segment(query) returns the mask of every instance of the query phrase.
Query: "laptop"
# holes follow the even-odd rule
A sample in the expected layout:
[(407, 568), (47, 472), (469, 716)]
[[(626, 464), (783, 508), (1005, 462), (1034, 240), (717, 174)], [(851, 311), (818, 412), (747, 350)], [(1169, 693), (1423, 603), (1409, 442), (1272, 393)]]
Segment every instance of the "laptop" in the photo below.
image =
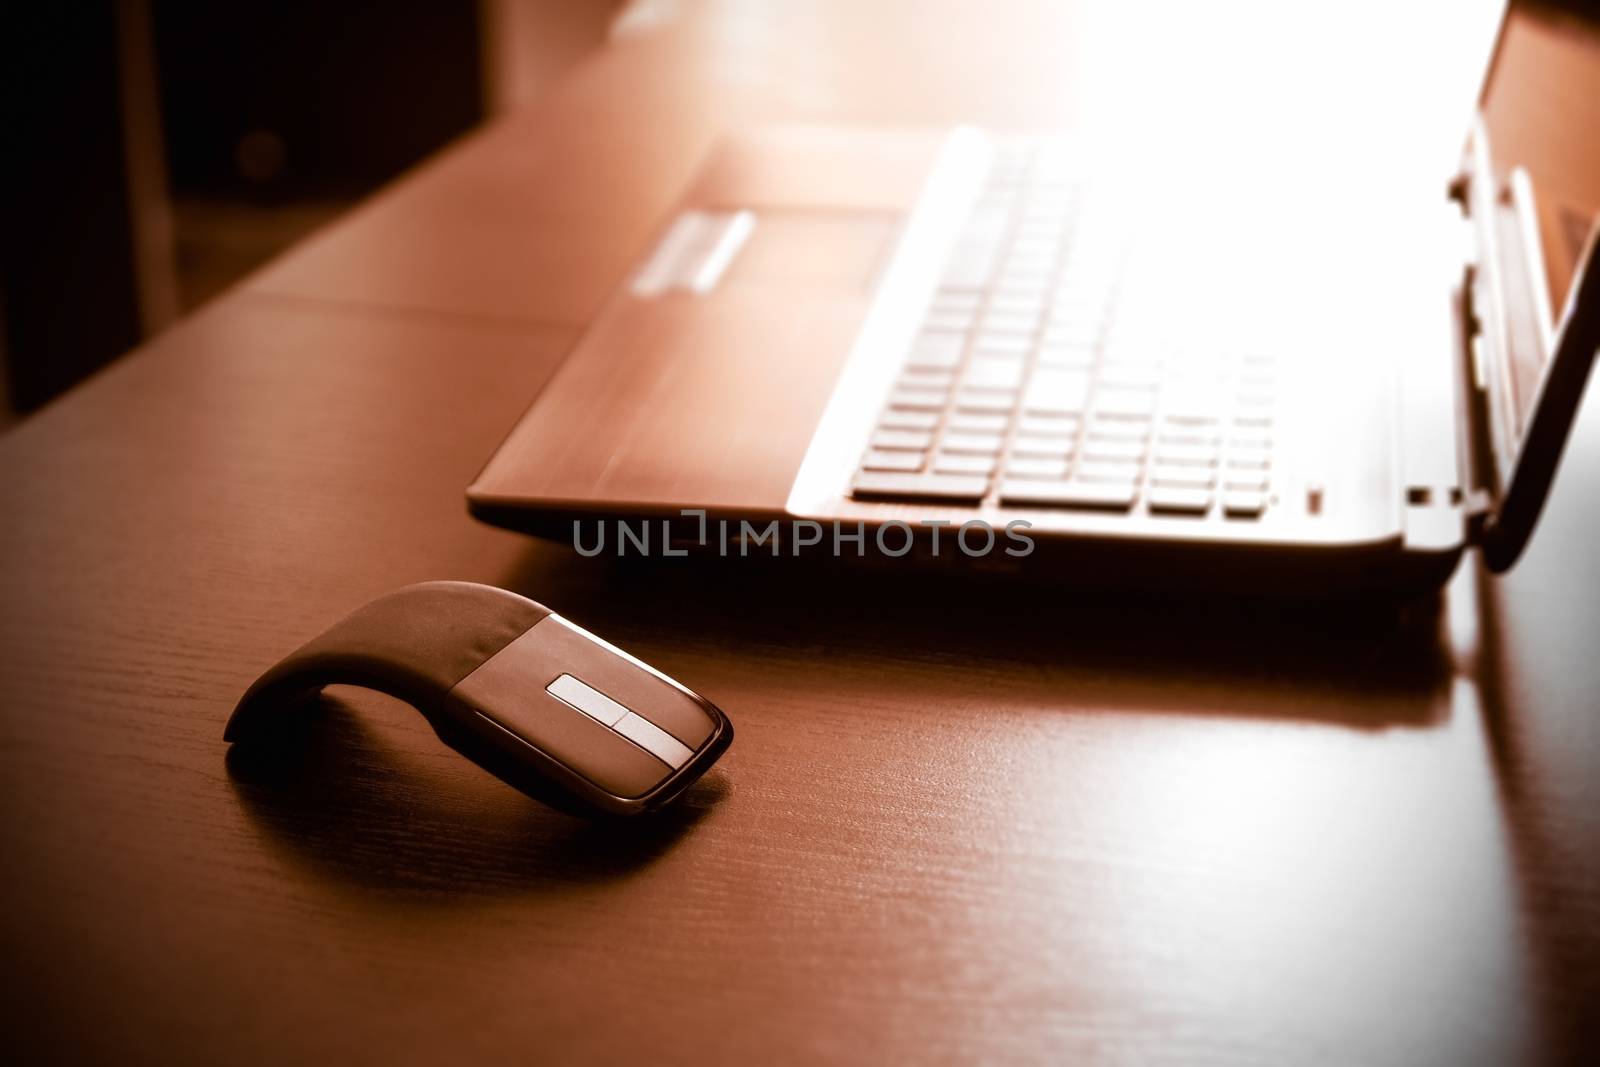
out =
[(1533, 532), (1600, 341), (1600, 282), (1593, 249), (1600, 174), (1562, 174), (1559, 189), (1523, 165), (1561, 156), (1524, 129), (1495, 129), (1495, 74), (1508, 36), (1497, 4), (1471, 78), (1444, 134), (1450, 157), (1412, 161), (1400, 147), (1376, 156), (1361, 138), (1321, 137), (1316, 147), (1209, 166), (1193, 155), (1128, 157), (1070, 134), (788, 125), (741, 130), (719, 140), (633, 270), (466, 493), (473, 516), (595, 553), (983, 557), (1102, 581), (1215, 582), (1234, 589), (1413, 590), (1440, 586), (1469, 546), (1496, 572), (1511, 567)]

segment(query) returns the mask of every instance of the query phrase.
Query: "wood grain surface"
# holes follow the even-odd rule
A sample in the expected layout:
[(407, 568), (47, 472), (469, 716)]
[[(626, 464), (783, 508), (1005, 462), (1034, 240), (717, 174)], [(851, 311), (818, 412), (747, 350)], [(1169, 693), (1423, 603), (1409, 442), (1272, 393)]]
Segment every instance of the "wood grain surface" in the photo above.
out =
[[(882, 4), (856, 15), (843, 6), (699, 6), (624, 37), (536, 106), (469, 139), (188, 321), (0, 439), (0, 946), (5, 964), (4, 1042), (10, 1062), (263, 1063), (1133, 1062), (1302, 1064), (1596, 1062), (1600, 1051), (1600, 700), (1594, 533), (1600, 520), (1600, 414), (1590, 396), (1536, 540), (1512, 576), (1494, 581), (1466, 564), (1438, 605), (1356, 607), (1089, 593), (1012, 576), (710, 560), (593, 561), (471, 522), (461, 491), (553, 369), (722, 123), (762, 114), (944, 119), (964, 110), (1000, 124), (1070, 117), (1079, 104), (1050, 97), (1076, 8)], [(260, 669), (353, 606), (395, 586), (432, 577), (483, 580), (534, 597), (704, 693), (731, 714), (739, 734), (725, 760), (664, 817), (617, 830), (543, 810), (445, 749), (412, 710), (364, 691), (335, 689), (282, 753), (229, 755), (220, 736), (232, 704)], [(1015, 68), (1009, 94), (976, 88)]]

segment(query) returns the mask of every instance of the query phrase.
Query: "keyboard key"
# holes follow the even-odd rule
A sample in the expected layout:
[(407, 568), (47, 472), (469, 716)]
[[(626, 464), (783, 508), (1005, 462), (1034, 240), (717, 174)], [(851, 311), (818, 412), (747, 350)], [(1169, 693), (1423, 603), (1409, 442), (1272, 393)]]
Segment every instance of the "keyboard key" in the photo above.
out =
[(982, 289), (986, 287), (994, 273), (998, 261), (999, 241), (986, 234), (975, 240), (961, 239), (945, 268), (941, 281), (942, 286), (958, 288)]
[(1220, 412), (1195, 409), (1186, 409), (1174, 410), (1170, 408), (1162, 413), (1162, 421), (1164, 425), (1181, 430), (1203, 429), (1216, 426), (1221, 420)]
[(995, 333), (1031, 335), (1035, 332), (1039, 324), (1039, 318), (1033, 315), (1010, 313), (991, 309), (983, 316), (980, 332), (985, 336)]
[(1025, 412), (1019, 420), (1018, 429), (1020, 434), (1037, 437), (1052, 436), (1076, 437), (1080, 424), (1079, 416), (1071, 414), (1046, 414)]
[(937, 412), (891, 409), (886, 411), (880, 416), (878, 424), (881, 428), (911, 430), (933, 430), (938, 426), (939, 416)]
[(1153, 389), (1161, 384), (1161, 373), (1158, 366), (1151, 364), (1114, 364), (1103, 367), (1098, 380), (1101, 387)]
[(913, 343), (906, 366), (913, 368), (946, 369), (959, 366), (966, 338), (960, 333), (928, 332), (920, 335)]
[(1213, 494), (1209, 489), (1162, 487), (1151, 487), (1148, 496), (1150, 512), (1159, 514), (1204, 515), (1212, 506)]
[(1208, 468), (1154, 466), (1151, 471), (1150, 484), (1154, 487), (1178, 489), (1211, 489), (1215, 483), (1215, 472)]
[(1024, 406), (1029, 412), (1070, 414), (1081, 412), (1086, 405), (1089, 387), (1089, 377), (1087, 373), (1049, 369), (1040, 369), (1035, 371), (1026, 391)]
[(1000, 487), (1001, 502), (1006, 504), (1120, 511), (1131, 510), (1138, 492), (1133, 484), (1101, 484), (1077, 482), (1054, 482), (1024, 479), (1004, 479)]
[(1116, 420), (1094, 419), (1091, 424), (1089, 436), (1092, 441), (1119, 442), (1131, 442), (1144, 443), (1149, 437), (1149, 426), (1136, 420)]
[(1058, 283), (1058, 290), (1065, 295), (1077, 293), (1091, 294), (1108, 293), (1117, 284), (1112, 265), (1102, 249), (1092, 247), (1087, 234), (1080, 232), (1078, 246), (1069, 251), (1067, 263)]
[(1069, 266), (1065, 280), (1058, 281), (1050, 303), (1052, 320), (1058, 322), (1092, 322), (1104, 325), (1112, 319), (1111, 307), (1103, 289), (1096, 285), (1086, 285), (1071, 277), (1071, 255), (1069, 251), (1068, 262)]
[(1012, 243), (1010, 249), (1012, 256), (1041, 257), (1053, 261), (1059, 249), (1059, 243), (1053, 240), (1019, 230)]
[(1036, 318), (1042, 316), (1046, 309), (1046, 300), (1041, 296), (1029, 294), (997, 293), (990, 297), (989, 306), (990, 311), (1029, 316)]
[(970, 362), (963, 375), (962, 383), (966, 388), (1015, 390), (1021, 385), (1026, 369), (1024, 360), (1015, 358), (992, 358), (981, 353)]
[(1191, 427), (1178, 430), (1169, 427), (1163, 429), (1157, 439), (1158, 448), (1169, 447), (1198, 447), (1217, 448), (1221, 438), (1214, 430), (1203, 427)]
[[(1104, 317), (1112, 302), (1113, 287), (1099, 282), (1084, 282), (1067, 279), (1058, 282), (1055, 292), (1054, 305), (1059, 308), (1080, 310), (1099, 319), (1107, 326), (1111, 323)], [(1101, 340), (1105, 335), (1105, 331), (1101, 330)]]
[(911, 451), (896, 451), (870, 450), (861, 463), (862, 470), (885, 471), (915, 471), (921, 469), (924, 459), (924, 453)]
[(924, 328), (929, 329), (963, 333), (970, 329), (977, 320), (976, 310), (965, 310), (957, 311), (934, 308), (930, 310), (923, 320)]
[(896, 408), (916, 410), (939, 411), (944, 408), (948, 400), (948, 392), (942, 389), (901, 387), (893, 390), (889, 398), (889, 405)]
[(974, 351), (977, 356), (1024, 357), (1032, 351), (1033, 345), (1031, 337), (1012, 333), (996, 331), (980, 331), (974, 343)]
[(1130, 389), (1101, 387), (1095, 391), (1093, 410), (1098, 414), (1110, 416), (1138, 416), (1147, 417), (1153, 413), (1156, 402), (1156, 391), (1147, 389)]
[(1231, 470), (1225, 475), (1224, 484), (1226, 489), (1233, 490), (1256, 492), (1265, 492), (1269, 486), (1269, 477), (1265, 471), (1259, 472), (1235, 471)]
[(958, 412), (949, 417), (946, 425), (949, 430), (960, 433), (1004, 433), (1010, 424), (1010, 420), (1005, 415)]
[(1016, 238), (1007, 261), (1008, 265), (1020, 263), (1052, 267), (1058, 257), (1060, 250), (1060, 241), (1052, 235), (1039, 229), (1019, 227)]
[(975, 474), (988, 475), (992, 473), (998, 460), (992, 455), (942, 452), (936, 456), (932, 465), (933, 470), (939, 473), (958, 474)]
[(940, 289), (933, 298), (932, 308), (942, 310), (976, 310), (981, 302), (981, 294), (967, 290), (957, 289)]
[(1219, 459), (1220, 451), (1215, 445), (1180, 445), (1162, 442), (1158, 447), (1155, 454), (1156, 463), (1178, 466), (1199, 466), (1208, 467), (1215, 466)]
[(1235, 450), (1229, 452), (1226, 463), (1229, 470), (1266, 470), (1270, 465), (1270, 452), (1259, 450)]
[(1046, 240), (1058, 245), (1060, 236), (1067, 226), (1069, 219), (1069, 205), (1058, 200), (1047, 199), (1030, 202), (1022, 210), (1019, 232), (1031, 239)]
[(989, 391), (964, 391), (958, 394), (956, 400), (957, 411), (963, 413), (994, 414), (1009, 414), (1016, 405), (1015, 392), (991, 390)]
[(1081, 460), (1077, 467), (1076, 476), (1079, 480), (1096, 482), (1136, 484), (1142, 471), (1142, 465), (1135, 463), (1114, 462), (1110, 463)]
[(1107, 440), (1101, 435), (1092, 434), (1086, 439), (1083, 449), (1083, 457), (1086, 462), (1103, 463), (1137, 463), (1142, 460), (1145, 454), (1145, 444), (1141, 441)]
[[(964, 235), (983, 235), (997, 237), (1003, 232), (1009, 214), (1016, 204), (1015, 193), (991, 189), (987, 189), (964, 229)], [(1000, 175), (1001, 169), (996, 167), (995, 174)]]
[(1103, 412), (1098, 410), (1091, 413), (1087, 426), (1091, 432), (1113, 437), (1124, 431), (1136, 432), (1142, 437), (1148, 437), (1150, 429), (1150, 420), (1148, 415), (1116, 412)]
[(1266, 503), (1265, 493), (1257, 491), (1229, 489), (1223, 493), (1223, 508), (1226, 515), (1231, 518), (1257, 518), (1263, 513)]
[(891, 472), (862, 472), (856, 476), (853, 488), (854, 495), (873, 498), (917, 499), (978, 503), (988, 490), (989, 478), (981, 475), (910, 474)]
[(1213, 394), (1192, 392), (1181, 388), (1165, 397), (1163, 417), (1167, 422), (1180, 425), (1211, 425), (1220, 421), (1223, 408), (1221, 398)]
[(1003, 437), (999, 434), (967, 433), (946, 432), (940, 444), (944, 451), (986, 454), (998, 454), (1003, 444)]
[(901, 373), (897, 384), (899, 387), (935, 389), (946, 392), (954, 383), (956, 372), (952, 369), (908, 368)]
[(1048, 281), (1044, 279), (1029, 278), (1021, 279), (1009, 279), (1001, 278), (992, 291), (998, 296), (1012, 298), (1044, 299), (1049, 289)]
[[(1169, 362), (1169, 352), (1163, 345), (1146, 341), (1131, 344), (1125, 340), (1108, 339), (1103, 346), (1105, 350), (1104, 365), (1108, 368), (1129, 369), (1162, 367)], [(1170, 376), (1164, 374), (1161, 382), (1165, 386), (1171, 384)]]
[(893, 429), (879, 429), (872, 435), (871, 444), (874, 449), (893, 450), (905, 450), (922, 452), (930, 448), (933, 442), (933, 434), (929, 432)]
[(1013, 455), (1037, 458), (1047, 458), (1064, 459), (1069, 457), (1075, 452), (1076, 442), (1072, 437), (1036, 437), (1020, 434), (1013, 440), (1012, 451)]
[(1100, 286), (1088, 286), (1072, 280), (1066, 280), (1057, 285), (1051, 303), (1053, 317), (1057, 319), (1072, 317), (1091, 319), (1108, 325), (1115, 319), (1110, 313), (1109, 291)]
[(1046, 329), (1041, 339), (1041, 344), (1069, 346), (1093, 346), (1099, 343), (1103, 331), (1099, 322), (1086, 322), (1054, 321)]
[(1048, 264), (1033, 264), (1008, 265), (1002, 272), (1000, 276), (1000, 283), (1008, 285), (1027, 284), (1031, 282), (1043, 285), (1048, 283), (1052, 267)]
[(1069, 346), (1057, 344), (1045, 344), (1040, 347), (1037, 358), (1038, 364), (1043, 368), (1056, 368), (1078, 370), (1086, 370), (1093, 366), (1096, 353), (1093, 346)]
[(1051, 479), (1057, 481), (1064, 480), (1068, 472), (1068, 464), (1065, 457), (1050, 458), (1025, 456), (1014, 454), (1006, 462), (1006, 476), (1011, 477)]
[(1249, 429), (1270, 429), (1273, 424), (1273, 418), (1270, 409), (1256, 411), (1239, 411), (1235, 413), (1233, 420), (1234, 426)]
[[(1002, 265), (1002, 277), (1010, 279), (1038, 278), (1047, 282), (1053, 270), (1055, 257), (1051, 255), (1024, 254), (1011, 256)], [(1030, 329), (1038, 327), (1042, 321), (1042, 315), (1033, 319)]]

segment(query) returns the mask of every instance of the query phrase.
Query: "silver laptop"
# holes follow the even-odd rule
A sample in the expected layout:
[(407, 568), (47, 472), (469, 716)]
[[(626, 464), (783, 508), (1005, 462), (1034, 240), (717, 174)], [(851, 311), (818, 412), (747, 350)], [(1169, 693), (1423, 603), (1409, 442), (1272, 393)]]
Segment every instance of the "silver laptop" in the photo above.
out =
[(641, 260), (468, 491), (471, 513), (489, 522), (573, 543), (583, 552), (672, 553), (694, 546), (727, 554), (990, 555), (1112, 581), (1210, 579), (1234, 588), (1289, 585), (1328, 590), (1429, 587), (1445, 580), (1470, 544), (1498, 571), (1516, 560), (1540, 512), (1600, 338), (1600, 294), (1589, 226), (1600, 183), (1550, 196), (1516, 159), (1499, 159), (1485, 90), (1464, 144), (1422, 181), (1334, 144), (1325, 155), (1239, 165), (1190, 157), (1161, 165), (1058, 135), (867, 128), (762, 127), (722, 139)]

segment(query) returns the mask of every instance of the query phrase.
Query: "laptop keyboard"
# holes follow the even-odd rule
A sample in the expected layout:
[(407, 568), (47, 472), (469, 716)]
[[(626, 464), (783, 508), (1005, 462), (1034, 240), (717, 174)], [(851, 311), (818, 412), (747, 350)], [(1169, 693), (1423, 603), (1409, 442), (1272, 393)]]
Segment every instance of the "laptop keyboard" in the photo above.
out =
[(1266, 512), (1272, 486), (1276, 368), (1270, 354), (1164, 334), (1176, 316), (1138, 285), (1125, 248), (1127, 230), (1097, 204), (1093, 188), (1074, 175), (1059, 144), (1002, 144), (983, 190), (958, 240), (854, 476), (851, 494), (859, 499), (925, 501), (1018, 507), (1254, 520)]

